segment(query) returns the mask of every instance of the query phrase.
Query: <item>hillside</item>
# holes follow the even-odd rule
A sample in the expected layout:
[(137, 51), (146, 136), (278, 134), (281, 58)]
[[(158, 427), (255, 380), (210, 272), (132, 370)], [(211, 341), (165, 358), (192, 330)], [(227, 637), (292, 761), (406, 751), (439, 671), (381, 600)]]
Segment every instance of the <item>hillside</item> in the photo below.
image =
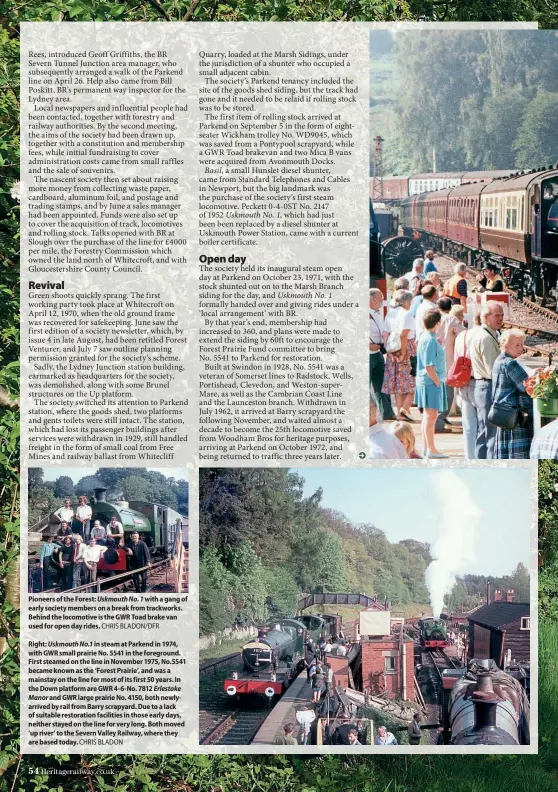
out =
[(385, 30), (371, 34), (370, 102), (371, 140), (378, 134), (384, 138), (384, 175), (403, 175), (432, 170), (434, 149), (437, 171), (498, 169), (539, 167), (555, 162), (558, 149), (558, 126), (547, 122), (558, 115), (558, 54), (555, 34), (525, 31), (456, 31), (422, 30), (395, 33), (391, 47), (385, 43)]
[[(300, 592), (363, 592), (390, 600), (394, 610), (403, 611), (412, 604), (412, 611), (429, 612), (429, 595), (423, 579), (431, 559), (428, 546), (411, 538), (393, 544), (374, 523), (353, 524), (344, 514), (321, 507), (322, 490), (318, 490), (309, 497), (304, 497), (302, 477), (286, 469), (200, 469), (200, 633), (206, 635), (234, 626), (249, 626), (277, 615), (293, 615)], [(449, 601), (452, 609), (470, 608), (480, 603), (487, 579), (476, 576), (459, 580)], [(493, 587), (513, 588), (515, 578), (494, 579)]]

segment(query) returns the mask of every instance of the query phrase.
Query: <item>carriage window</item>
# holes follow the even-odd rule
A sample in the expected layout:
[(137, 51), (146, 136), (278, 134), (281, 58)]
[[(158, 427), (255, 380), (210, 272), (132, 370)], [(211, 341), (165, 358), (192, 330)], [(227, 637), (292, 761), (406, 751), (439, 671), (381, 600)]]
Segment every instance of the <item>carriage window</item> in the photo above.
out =
[(505, 225), (506, 229), (512, 230), (516, 230), (518, 225), (518, 196), (508, 196), (506, 200), (506, 216)]

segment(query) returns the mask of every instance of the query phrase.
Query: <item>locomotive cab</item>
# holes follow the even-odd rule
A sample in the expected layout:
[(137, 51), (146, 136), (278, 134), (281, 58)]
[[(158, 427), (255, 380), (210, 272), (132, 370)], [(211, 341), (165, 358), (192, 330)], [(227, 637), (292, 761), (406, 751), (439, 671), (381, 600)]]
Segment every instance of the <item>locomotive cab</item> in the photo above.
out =
[(372, 201), (373, 200), (369, 200), (369, 209), (370, 213), (369, 226), (369, 288), (379, 288), (385, 296), (387, 287), (385, 274), (382, 243), (382, 236)]
[[(558, 178), (555, 176), (541, 183), (542, 191), (540, 211), (541, 235), (541, 257), (547, 259), (554, 259), (558, 258)], [(536, 223), (538, 218), (534, 218)]]

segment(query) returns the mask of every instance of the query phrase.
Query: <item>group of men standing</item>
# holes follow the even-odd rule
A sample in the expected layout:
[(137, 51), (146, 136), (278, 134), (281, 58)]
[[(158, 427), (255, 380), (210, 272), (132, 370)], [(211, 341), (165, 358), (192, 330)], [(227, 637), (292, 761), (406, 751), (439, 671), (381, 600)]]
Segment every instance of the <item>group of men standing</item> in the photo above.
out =
[(56, 586), (65, 591), (96, 582), (99, 561), (103, 558), (108, 566), (119, 563), (119, 550), (125, 552), (127, 563), (127, 569), (133, 572), (133, 582), (136, 593), (141, 593), (147, 591), (147, 567), (151, 567), (151, 555), (148, 547), (136, 530), (132, 532), (128, 543), (124, 544), (124, 530), (121, 523), (114, 514), (105, 526), (98, 520), (92, 522), (92, 509), (85, 496), (80, 496), (78, 505), (74, 511), (70, 498), (66, 499), (63, 506), (54, 513), (60, 520), (60, 526), (55, 536), (48, 536), (42, 546), (39, 561), (41, 576), (41, 591), (47, 591)]

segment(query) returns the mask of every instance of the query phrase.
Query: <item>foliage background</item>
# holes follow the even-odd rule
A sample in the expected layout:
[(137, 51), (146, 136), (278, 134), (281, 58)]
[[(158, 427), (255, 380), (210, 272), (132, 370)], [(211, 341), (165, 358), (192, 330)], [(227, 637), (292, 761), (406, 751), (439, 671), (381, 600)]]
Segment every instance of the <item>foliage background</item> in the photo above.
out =
[[(114, 2), (107, 0), (35, 0), (16, 2), (0, 1), (0, 319), (0, 593), (0, 792), (98, 792), (309, 792), (417, 792), (426, 788), (435, 792), (524, 792), (527, 788), (547, 792), (558, 790), (558, 623), (552, 599), (543, 603), (540, 636), (540, 756), (452, 757), (375, 757), (367, 758), (331, 756), (321, 758), (228, 756), (99, 756), (19, 757), (18, 752), (19, 707), (18, 694), (18, 628), (19, 586), (17, 571), (18, 535), (18, 431), (17, 408), (18, 386), (18, 206), (10, 191), (18, 175), (18, 61), (19, 21), (24, 20), (223, 20), (389, 20), (393, 19), (498, 20), (536, 20), (548, 28), (558, 25), (558, 7), (555, 0), (451, 0), (441, 3), (436, 0), (264, 0), (217, 0)], [(554, 539), (548, 538), (548, 558), (541, 576), (542, 585), (555, 580)], [(82, 775), (47, 774), (56, 770), (62, 771), (81, 769)], [(551, 515), (549, 535), (556, 530)]]
[(108, 487), (106, 495), (108, 502), (119, 500), (153, 502), (167, 506), (184, 515), (188, 515), (188, 484), (186, 480), (169, 477), (155, 470), (148, 470), (144, 468), (100, 468), (91, 476), (80, 476), (80, 470), (76, 467), (75, 484), (71, 477), (65, 475), (57, 477), (55, 481), (45, 481), (43, 468), (29, 468), (28, 473), (28, 523), (31, 527), (42, 518), (47, 516), (60, 507), (65, 499), (70, 498), (75, 505), (79, 496), (84, 495), (89, 499), (93, 495), (96, 487)]
[[(429, 594), (424, 582), (425, 571), (432, 560), (428, 546), (411, 538), (395, 543), (390, 542), (383, 531), (372, 524), (352, 524), (343, 514), (320, 507), (321, 489), (308, 497), (303, 497), (303, 478), (288, 469), (234, 468), (200, 469), (199, 478), (200, 504), (200, 634), (216, 633), (226, 627), (255, 625), (275, 616), (292, 616), (301, 593), (324, 592), (364, 592), (390, 601), (395, 612), (413, 604), (415, 616), (430, 613)], [(468, 610), (482, 603), (486, 595), (487, 576), (465, 575), (458, 580), (446, 602), (450, 610)], [(529, 601), (529, 574), (523, 563), (504, 577), (490, 576), (493, 590), (514, 589), (517, 601)]]
[(371, 33), (370, 106), (372, 139), (379, 134), (384, 138), (384, 170), (386, 174), (403, 175), (432, 171), (434, 149), (437, 171), (538, 168), (558, 161), (558, 126), (550, 121), (558, 115), (558, 33), (554, 31), (456, 31), (424, 30), (419, 36), (414, 32), (398, 32), (393, 37), (389, 31), (382, 30)]

